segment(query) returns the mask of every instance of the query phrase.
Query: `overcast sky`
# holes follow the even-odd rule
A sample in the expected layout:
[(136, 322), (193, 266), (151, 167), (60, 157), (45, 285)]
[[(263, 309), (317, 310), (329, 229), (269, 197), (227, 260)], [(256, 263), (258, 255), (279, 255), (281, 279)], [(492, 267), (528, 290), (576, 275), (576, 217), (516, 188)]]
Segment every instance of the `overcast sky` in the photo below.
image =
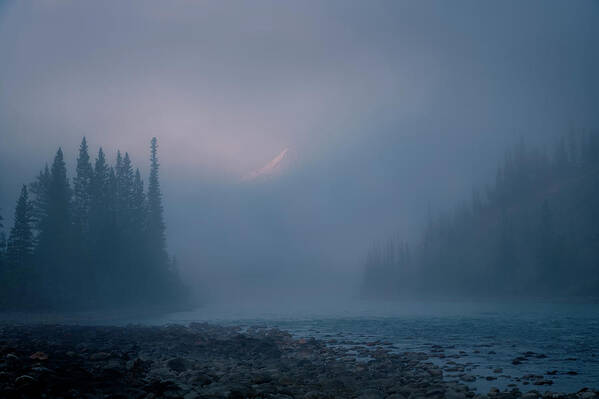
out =
[[(328, 283), (340, 273), (356, 276), (365, 250), (373, 240), (394, 232), (407, 236), (415, 235), (429, 205), (440, 212), (470, 194), (471, 186), (490, 179), (505, 148), (521, 136), (531, 143), (548, 143), (553, 136), (574, 129), (599, 128), (599, 2), (593, 1), (295, 1), (102, 1), (37, 0), (0, 2), (0, 208), (9, 225), (19, 185), (30, 181), (61, 145), (71, 166), (82, 136), (86, 136), (94, 153), (101, 144), (113, 159), (117, 148), (128, 152), (147, 175), (148, 144), (152, 136), (159, 137), (169, 248), (181, 258), (188, 274), (229, 284), (242, 275), (262, 291), (275, 271), (282, 281), (313, 281), (319, 276)], [(285, 149), (289, 148), (276, 176), (248, 181), (242, 178), (263, 167)]]

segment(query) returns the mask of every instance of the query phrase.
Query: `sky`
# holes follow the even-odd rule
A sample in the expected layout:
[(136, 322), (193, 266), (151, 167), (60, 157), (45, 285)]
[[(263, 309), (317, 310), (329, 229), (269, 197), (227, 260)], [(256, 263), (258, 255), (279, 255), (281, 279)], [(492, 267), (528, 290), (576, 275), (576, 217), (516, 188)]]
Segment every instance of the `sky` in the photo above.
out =
[(393, 233), (415, 240), (429, 209), (440, 213), (470, 195), (472, 187), (490, 181), (506, 147), (522, 138), (536, 145), (547, 145), (558, 133), (599, 127), (599, 2), (595, 1), (451, 1), (190, 1), (142, 1), (0, 0), (0, 209), (9, 226), (19, 186), (31, 180), (61, 145), (72, 168), (81, 137), (85, 135), (94, 153), (101, 145), (113, 160), (117, 149), (128, 152), (147, 177), (150, 138), (158, 137), (169, 250), (178, 256), (190, 283), (213, 296), (276, 295), (351, 286), (358, 279), (365, 252), (372, 242)]

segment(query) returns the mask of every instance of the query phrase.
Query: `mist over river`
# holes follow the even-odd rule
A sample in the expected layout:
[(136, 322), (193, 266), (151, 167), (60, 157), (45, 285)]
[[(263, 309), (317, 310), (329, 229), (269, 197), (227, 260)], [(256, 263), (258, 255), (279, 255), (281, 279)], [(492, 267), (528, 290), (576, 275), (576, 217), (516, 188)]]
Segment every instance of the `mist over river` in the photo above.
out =
[(459, 380), (485, 394), (492, 386), (502, 390), (517, 387), (524, 392), (533, 389), (540, 391), (575, 392), (585, 387), (599, 388), (599, 305), (575, 303), (492, 303), (428, 302), (424, 303), (362, 302), (336, 303), (324, 300), (319, 304), (309, 300), (302, 304), (281, 300), (268, 303), (237, 303), (209, 305), (189, 312), (174, 313), (158, 319), (147, 319), (139, 322), (154, 324), (171, 323), (208, 322), (249, 327), (276, 327), (289, 331), (297, 337), (312, 337), (329, 341), (330, 345), (360, 346), (364, 351), (356, 350), (356, 356), (368, 361), (366, 350), (381, 347), (397, 352), (426, 352), (430, 361), (443, 367), (445, 379)]

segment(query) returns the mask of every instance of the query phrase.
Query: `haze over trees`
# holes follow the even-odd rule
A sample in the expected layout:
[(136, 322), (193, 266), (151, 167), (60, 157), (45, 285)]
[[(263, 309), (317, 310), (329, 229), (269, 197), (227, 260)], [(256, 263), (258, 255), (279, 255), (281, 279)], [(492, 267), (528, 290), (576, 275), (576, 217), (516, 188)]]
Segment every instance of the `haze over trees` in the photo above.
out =
[(125, 306), (171, 305), (183, 303), (185, 295), (174, 264), (167, 254), (162, 199), (159, 180), (158, 144), (154, 137), (151, 142), (151, 164), (148, 191), (144, 191), (144, 184), (139, 169), (134, 169), (129, 155), (118, 152), (115, 165), (109, 165), (101, 147), (92, 163), (84, 137), (79, 149), (75, 174), (70, 185), (62, 149), (58, 149), (51, 165), (43, 168), (33, 183), (22, 187), (14, 212), (14, 224), (6, 239), (3, 232), (0, 236), (0, 307), (7, 309), (66, 309), (107, 308)]
[(454, 210), (434, 218), (430, 217), (424, 235), (410, 245), (404, 240), (390, 239), (384, 244), (373, 245), (366, 258), (362, 294), (367, 297), (428, 297), (432, 296), (483, 297), (597, 297), (599, 293), (599, 135), (591, 133), (573, 133), (559, 139), (551, 153), (526, 146), (522, 141), (506, 152), (504, 161), (498, 169), (494, 184), (487, 186), (483, 193), (474, 190), (471, 199)]

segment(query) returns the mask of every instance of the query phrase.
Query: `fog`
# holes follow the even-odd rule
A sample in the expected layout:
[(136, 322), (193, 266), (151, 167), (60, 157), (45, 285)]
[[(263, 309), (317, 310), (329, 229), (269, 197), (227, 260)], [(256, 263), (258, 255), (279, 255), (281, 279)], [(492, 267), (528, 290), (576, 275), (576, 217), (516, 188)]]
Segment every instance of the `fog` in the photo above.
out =
[(80, 140), (86, 136), (93, 159), (101, 145), (112, 164), (118, 149), (129, 153), (147, 182), (149, 170), (149, 140), (158, 137), (168, 252), (177, 256), (184, 280), (202, 301), (263, 301), (320, 296), (356, 297), (367, 251), (373, 242), (395, 235), (409, 241), (422, 234), (429, 214), (447, 211), (492, 179), (506, 149), (521, 139), (537, 148), (549, 148), (560, 135), (575, 130), (599, 127), (599, 92), (599, 3), (595, 1), (413, 2), (384, 1), (228, 2), (155, 1), (93, 2), (48, 0), (31, 2), (5, 1), (0, 6), (0, 207), (8, 227), (21, 184), (30, 183), (61, 145), (72, 179)]

